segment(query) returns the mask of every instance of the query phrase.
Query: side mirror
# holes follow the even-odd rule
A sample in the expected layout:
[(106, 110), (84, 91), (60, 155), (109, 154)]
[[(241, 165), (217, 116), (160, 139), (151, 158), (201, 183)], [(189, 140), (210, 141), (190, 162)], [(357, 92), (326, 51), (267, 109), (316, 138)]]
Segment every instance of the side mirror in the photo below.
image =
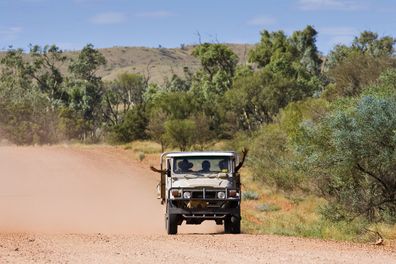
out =
[(167, 177), (171, 177), (171, 170), (169, 169), (167, 169), (165, 173)]

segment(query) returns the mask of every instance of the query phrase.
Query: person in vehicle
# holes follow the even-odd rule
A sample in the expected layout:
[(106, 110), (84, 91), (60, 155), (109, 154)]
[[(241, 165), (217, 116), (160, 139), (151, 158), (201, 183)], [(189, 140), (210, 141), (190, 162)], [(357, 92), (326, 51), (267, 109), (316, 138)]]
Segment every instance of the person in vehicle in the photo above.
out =
[(210, 172), (210, 167), (211, 165), (209, 161), (208, 160), (204, 160), (202, 163), (202, 170), (199, 171), (202, 172)]
[[(242, 155), (243, 153), (242, 159), (239, 163), (235, 168), (235, 172), (238, 172), (240, 170), (244, 163), (249, 149), (245, 148), (242, 150)], [(228, 171), (228, 164), (227, 160), (221, 160), (218, 165), (220, 170), (220, 171), (224, 172)]]
[(221, 172), (225, 172), (228, 171), (228, 161), (226, 160), (221, 160), (218, 165)]
[(186, 159), (182, 159), (184, 160), (178, 162), (178, 168), (180, 172), (189, 172), (193, 171), (191, 169), (193, 166), (193, 164)]

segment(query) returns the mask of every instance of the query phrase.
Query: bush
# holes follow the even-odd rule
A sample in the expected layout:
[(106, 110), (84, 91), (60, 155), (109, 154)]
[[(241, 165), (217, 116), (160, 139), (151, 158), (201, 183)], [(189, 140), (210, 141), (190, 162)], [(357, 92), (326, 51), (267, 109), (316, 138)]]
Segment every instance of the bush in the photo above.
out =
[(143, 107), (139, 105), (126, 112), (126, 113), (123, 117), (122, 121), (120, 123), (109, 128), (108, 141), (115, 143), (125, 143), (140, 139), (144, 139), (147, 137), (146, 133), (146, 129), (148, 122), (147, 118), (144, 111)]
[(251, 191), (244, 191), (246, 192), (242, 192), (242, 199), (245, 200), (258, 200), (259, 198), (259, 194), (257, 192)]
[(288, 143), (287, 137), (285, 133), (278, 124), (271, 124), (263, 127), (253, 141), (251, 153), (249, 157), (249, 164), (253, 171), (254, 179), (283, 190), (290, 191), (299, 187), (303, 181), (302, 177), (293, 167), (293, 153)]
[(305, 124), (303, 137), (300, 142), (305, 159), (304, 163), (306, 171), (316, 183), (321, 194), (331, 201), (331, 206), (327, 208), (331, 215), (339, 219), (352, 219), (358, 216), (363, 216), (370, 221), (381, 221), (386, 219), (392, 222), (396, 222), (396, 124), (396, 97), (378, 98), (371, 96), (364, 96), (358, 100), (353, 100), (339, 105), (334, 112), (317, 124)]
[(196, 137), (196, 125), (194, 121), (189, 119), (176, 119), (174, 120), (169, 120), (165, 122), (165, 136), (166, 140), (171, 146), (175, 147), (179, 147), (181, 151), (184, 151), (195, 143)]

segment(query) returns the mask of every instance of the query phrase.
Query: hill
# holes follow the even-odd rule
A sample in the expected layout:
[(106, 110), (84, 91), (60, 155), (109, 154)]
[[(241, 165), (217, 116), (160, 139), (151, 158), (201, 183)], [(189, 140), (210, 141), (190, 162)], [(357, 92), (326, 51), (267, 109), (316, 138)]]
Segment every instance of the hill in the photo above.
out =
[[(121, 47), (117, 46), (110, 48), (99, 49), (106, 59), (107, 64), (99, 69), (98, 74), (105, 80), (114, 80), (118, 74), (125, 72), (142, 74), (150, 77), (150, 82), (154, 82), (160, 84), (164, 82), (168, 78), (175, 74), (182, 76), (184, 67), (188, 67), (189, 70), (193, 72), (199, 68), (199, 61), (191, 55), (194, 45), (190, 45), (179, 48), (167, 48), (129, 47)], [(250, 44), (225, 44), (233, 50), (238, 55), (240, 64), (246, 63), (248, 51), (254, 46)], [(68, 58), (74, 58), (78, 55), (79, 51), (66, 51), (65, 53)], [(68, 66), (69, 60), (61, 66), (61, 70), (65, 72)], [(5, 52), (0, 52), (0, 58), (4, 56)]]
[[(99, 50), (105, 57), (107, 61), (107, 65), (98, 72), (105, 80), (112, 80), (119, 74), (123, 72), (138, 73), (150, 76), (150, 81), (153, 82), (160, 83), (174, 74), (183, 75), (183, 68), (186, 67), (193, 72), (200, 66), (198, 60), (191, 55), (194, 46), (190, 45), (182, 48), (157, 48), (135, 47), (117, 47), (101, 49)], [(239, 56), (239, 63), (245, 63), (247, 58), (248, 51), (253, 47), (252, 45), (236, 44), (225, 44), (228, 46)]]

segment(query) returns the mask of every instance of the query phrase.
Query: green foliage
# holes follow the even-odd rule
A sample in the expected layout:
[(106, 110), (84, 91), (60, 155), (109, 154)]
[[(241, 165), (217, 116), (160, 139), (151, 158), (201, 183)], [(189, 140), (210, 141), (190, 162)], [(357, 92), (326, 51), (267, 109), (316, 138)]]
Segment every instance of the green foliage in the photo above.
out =
[(264, 127), (259, 131), (252, 144), (252, 148), (249, 159), (249, 164), (253, 171), (254, 179), (260, 181), (276, 188), (288, 191), (298, 188), (302, 184), (303, 178), (300, 174), (293, 169), (293, 154), (292, 150), (288, 144), (287, 136), (276, 123), (272, 125), (268, 125)]
[(245, 71), (234, 80), (233, 88), (226, 93), (226, 97), (229, 111), (236, 112), (240, 116), (238, 121), (239, 128), (251, 131), (257, 129), (260, 125), (270, 123), (281, 108), (285, 107), (288, 103), (300, 100), (314, 95), (315, 92), (319, 92), (323, 89), (324, 83), (319, 73), (320, 61), (315, 43), (317, 33), (311, 26), (307, 26), (303, 31), (295, 31), (290, 38), (281, 31), (271, 33), (265, 30), (261, 34), (261, 41), (255, 48), (250, 51), (249, 56), (250, 62), (256, 63), (261, 70), (254, 72)]
[[(287, 65), (296, 68), (294, 69), (302, 68), (297, 71), (305, 71), (310, 74), (315, 75), (319, 73), (320, 63), (317, 48), (315, 43), (317, 32), (312, 26), (308, 26), (302, 31), (295, 31), (290, 38), (286, 36), (283, 31), (271, 32), (265, 30), (261, 32), (261, 38), (260, 43), (256, 45), (256, 47), (249, 52), (249, 61), (252, 62), (257, 63), (259, 67), (263, 68), (268, 67), (275, 67), (278, 69), (283, 70), (276, 65), (283, 62)], [(282, 66), (284, 73), (291, 73), (291, 68)]]
[(178, 147), (181, 151), (185, 151), (195, 143), (196, 137), (195, 139), (196, 133), (196, 125), (193, 120), (187, 119), (172, 119), (174, 120), (169, 120), (165, 122), (165, 137), (170, 146), (174, 147)]
[[(38, 76), (39, 62), (35, 61), (34, 63), (26, 62), (23, 58), (22, 50), (16, 50), (10, 49), (1, 60), (2, 65), (0, 79), (0, 112), (2, 113), (0, 117), (0, 125), (2, 128), (2, 133), (10, 140), (17, 144), (39, 144), (55, 142), (58, 138), (57, 133), (57, 111), (52, 91), (42, 92), (34, 74)], [(46, 76), (50, 79), (45, 73), (39, 77)]]
[(190, 72), (189, 73), (188, 69), (187, 67), (185, 74), (185, 79), (182, 78), (174, 74), (172, 76), (170, 80), (166, 80), (168, 81), (165, 83), (165, 90), (173, 92), (186, 92), (190, 90), (191, 86), (192, 76)]
[(359, 37), (355, 37), (353, 42), (352, 47), (358, 50), (363, 53), (369, 54), (373, 56), (392, 56), (394, 53), (394, 44), (396, 43), (396, 39), (390, 36), (386, 36), (379, 38), (378, 34), (374, 32), (368, 31), (363, 31)]
[(194, 79), (193, 86), (197, 89), (203, 92), (205, 98), (210, 98), (216, 95), (221, 95), (232, 86), (232, 82), (235, 72), (238, 59), (237, 55), (228, 47), (222, 44), (215, 44), (205, 43), (196, 47), (193, 51), (192, 55), (199, 59), (203, 69), (197, 73)]
[(103, 112), (107, 120), (113, 125), (117, 125), (124, 120), (122, 119), (126, 114), (133, 106), (143, 104), (143, 96), (146, 90), (147, 85), (145, 80), (143, 76), (136, 74), (123, 73), (117, 76), (116, 80), (105, 84), (105, 90), (103, 98)]
[(197, 111), (199, 107), (198, 103), (192, 93), (180, 92), (162, 92), (157, 94), (154, 98), (153, 102), (150, 102), (151, 107), (151, 111), (162, 111), (171, 119), (183, 119), (187, 118)]
[(353, 42), (351, 46), (341, 45), (336, 45), (327, 57), (324, 66), (324, 70), (327, 71), (335, 67), (351, 56), (362, 55), (366, 55), (370, 57), (392, 57), (394, 53), (394, 44), (396, 43), (396, 39), (390, 36), (386, 36), (379, 38), (378, 34), (374, 32), (368, 31), (364, 31), (357, 37), (355, 37)]
[(103, 55), (97, 50), (96, 50), (92, 44), (87, 44), (80, 52), (77, 59), (73, 61), (69, 67), (70, 72), (76, 77), (74, 78), (85, 80), (94, 83), (100, 83), (101, 79), (96, 73), (99, 67), (105, 65), (106, 61)]
[(11, 141), (18, 145), (35, 144), (39, 144), (56, 142), (57, 138), (57, 119), (55, 111), (48, 111), (49, 107), (51, 106), (48, 98), (35, 89), (28, 90), (25, 88), (20, 87), (16, 84), (8, 84), (11, 86), (5, 86), (4, 84), (0, 84), (0, 124), (3, 136), (4, 135)]
[(66, 58), (63, 54), (62, 50), (58, 47), (54, 45), (41, 47), (36, 45), (30, 48), (30, 57), (32, 58), (32, 62), (28, 63), (27, 69), (28, 73), (31, 77), (37, 84), (38, 89), (49, 96), (50, 100), (55, 104), (61, 105), (66, 104), (68, 99), (67, 94), (64, 89), (63, 84), (64, 79), (59, 68), (66, 60)]
[(167, 119), (167, 115), (161, 110), (159, 111), (153, 111), (149, 117), (149, 121), (147, 127), (146, 133), (150, 136), (151, 139), (160, 144), (161, 144), (161, 150), (163, 153), (167, 144), (165, 136), (165, 132), (164, 121), (165, 120)]
[(227, 103), (227, 107), (233, 112), (237, 113), (239, 117), (238, 123), (240, 128), (251, 131), (256, 129), (263, 124), (270, 123), (281, 108), (285, 107), (289, 102), (297, 101), (312, 95), (317, 87), (321, 86), (319, 79), (313, 79), (306, 81), (286, 77), (280, 74), (272, 72), (269, 68), (264, 70), (235, 80), (233, 89), (226, 93), (225, 98)]
[(270, 203), (265, 203), (263, 204), (259, 205), (255, 208), (259, 211), (262, 212), (268, 212), (277, 211), (281, 209), (278, 205)]
[(395, 159), (396, 139), (395, 135), (396, 127), (396, 97), (386, 98), (377, 98), (370, 96), (364, 96), (356, 102), (351, 100), (349, 107), (340, 106), (330, 115), (317, 124), (305, 124), (303, 137), (300, 141), (305, 159), (305, 168), (317, 185), (321, 193), (331, 201), (329, 210), (338, 213), (340, 219), (350, 219), (360, 215), (364, 216), (371, 221), (386, 220), (396, 222), (396, 191)]
[(109, 128), (109, 134), (108, 139), (109, 137), (110, 142), (117, 143), (125, 143), (130, 142), (134, 140), (141, 139), (146, 139), (146, 130), (148, 122), (145, 112), (144, 106), (137, 105), (126, 112), (121, 122)]
[(297, 138), (302, 138), (300, 124), (304, 122), (316, 122), (326, 116), (329, 107), (327, 102), (322, 99), (308, 99), (304, 101), (291, 103), (284, 109), (280, 113), (274, 123), (262, 126), (260, 130), (257, 131), (251, 144), (251, 151), (249, 157), (249, 164), (253, 173), (254, 179), (265, 184), (287, 192), (296, 190), (300, 190), (308, 192), (311, 188), (309, 180), (306, 174), (297, 170), (297, 164), (302, 160), (295, 150), (298, 145)]
[(85, 123), (83, 133), (78, 137), (84, 140), (90, 139), (94, 141), (98, 139), (98, 135), (97, 133), (101, 126), (102, 120), (102, 108), (103, 86), (102, 80), (96, 73), (99, 67), (103, 66), (106, 62), (104, 57), (98, 50), (94, 49), (92, 44), (88, 44), (82, 49), (77, 58), (70, 63), (69, 70), (71, 75), (67, 80), (66, 85), (70, 100), (69, 107), (80, 117), (82, 117)]
[(323, 95), (325, 97), (333, 100), (341, 97), (352, 96), (356, 96), (360, 95), (364, 88), (376, 81), (382, 72), (383, 72), (387, 69), (396, 67), (396, 59), (384, 56), (380, 57), (372, 57), (374, 56), (358, 53), (352, 53), (338, 64), (328, 71), (328, 76), (335, 85), (327, 89)]

